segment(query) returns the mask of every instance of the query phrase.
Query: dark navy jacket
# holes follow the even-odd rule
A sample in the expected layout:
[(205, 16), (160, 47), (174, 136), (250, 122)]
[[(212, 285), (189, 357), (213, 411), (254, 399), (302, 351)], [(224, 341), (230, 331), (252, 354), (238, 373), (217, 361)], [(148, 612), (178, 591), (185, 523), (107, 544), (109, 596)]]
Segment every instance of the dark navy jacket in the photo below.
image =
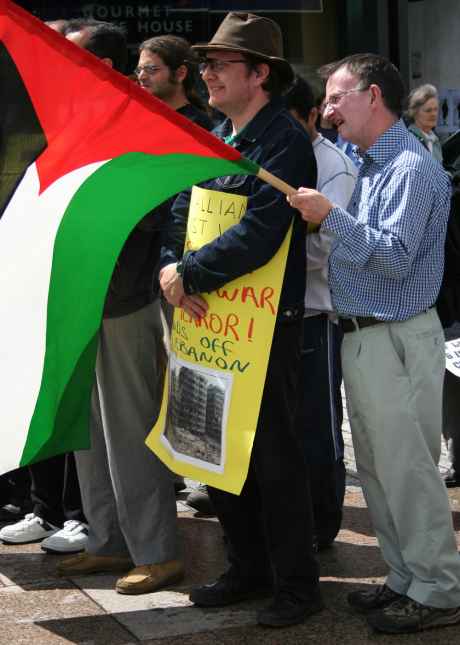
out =
[[(189, 294), (214, 291), (234, 279), (250, 272), (267, 263), (282, 244), (292, 220), (294, 224), (280, 303), (279, 318), (286, 319), (303, 315), (306, 264), (305, 249), (305, 225), (296, 210), (290, 207), (286, 200), (286, 196), (255, 176), (242, 175), (221, 177), (199, 185), (205, 188), (248, 196), (248, 208), (240, 221), (214, 240), (196, 251), (187, 253), (183, 260), (183, 277), (185, 293)], [(280, 100), (276, 99), (266, 104), (252, 120), (234, 145), (246, 157), (296, 188), (300, 186), (316, 187), (316, 162), (310, 141), (305, 132), (283, 107)], [(190, 191), (185, 191), (175, 200), (172, 210), (172, 216), (161, 253), (161, 267), (176, 261), (182, 256), (190, 196)], [(220, 139), (231, 134), (232, 126), (228, 119), (213, 131)]]

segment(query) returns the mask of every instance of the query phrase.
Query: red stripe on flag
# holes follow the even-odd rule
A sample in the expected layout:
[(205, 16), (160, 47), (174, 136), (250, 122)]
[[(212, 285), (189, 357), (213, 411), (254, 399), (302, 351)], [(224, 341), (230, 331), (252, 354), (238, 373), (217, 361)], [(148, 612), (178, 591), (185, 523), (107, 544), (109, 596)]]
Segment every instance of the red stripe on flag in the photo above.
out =
[(180, 153), (237, 160), (242, 157), (237, 151), (176, 112), (125, 77), (101, 62), (97, 57), (75, 45), (9, 0), (0, 0), (0, 39), (4, 42), (20, 73), (48, 142), (48, 146), (37, 161), (42, 192), (60, 176), (90, 163), (110, 159), (129, 152), (142, 152), (155, 155)]

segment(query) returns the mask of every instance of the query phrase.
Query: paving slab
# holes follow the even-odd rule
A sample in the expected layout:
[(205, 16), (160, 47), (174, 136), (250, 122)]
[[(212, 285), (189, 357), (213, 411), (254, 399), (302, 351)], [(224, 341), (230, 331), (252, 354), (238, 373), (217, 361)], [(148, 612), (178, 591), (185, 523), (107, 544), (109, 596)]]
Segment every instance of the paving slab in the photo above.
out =
[(35, 586), (29, 583), (25, 588), (15, 585), (9, 585), (0, 590), (0, 645), (27, 644), (53, 645), (64, 643), (76, 643), (90, 645), (125, 645), (136, 642), (136, 639), (85, 594), (69, 583), (54, 583), (41, 581)]
[(30, 585), (36, 586), (41, 580), (48, 588), (48, 583), (57, 582), (61, 588), (63, 583), (56, 575), (55, 571), (57, 562), (61, 559), (61, 556), (54, 556), (45, 554), (36, 543), (33, 545), (0, 545), (0, 580), (3, 586), (12, 586), (17, 585), (23, 587)]
[(305, 624), (280, 630), (270, 630), (257, 627), (248, 627), (244, 629), (229, 629), (162, 640), (153, 640), (143, 641), (142, 645), (456, 645), (460, 642), (458, 630), (454, 627), (445, 628), (441, 630), (412, 635), (396, 636), (378, 635), (370, 632), (362, 619), (351, 617), (344, 621), (341, 616), (329, 611), (325, 611), (319, 615), (310, 619)]
[(226, 608), (210, 609), (204, 610), (192, 606), (188, 599), (188, 594), (168, 592), (162, 592), (152, 599), (152, 607), (148, 610), (134, 610), (111, 614), (114, 619), (136, 636), (139, 641), (143, 642), (153, 637), (158, 641), (174, 637), (220, 630), (235, 627), (242, 628), (256, 624), (256, 613), (263, 605), (262, 601)]

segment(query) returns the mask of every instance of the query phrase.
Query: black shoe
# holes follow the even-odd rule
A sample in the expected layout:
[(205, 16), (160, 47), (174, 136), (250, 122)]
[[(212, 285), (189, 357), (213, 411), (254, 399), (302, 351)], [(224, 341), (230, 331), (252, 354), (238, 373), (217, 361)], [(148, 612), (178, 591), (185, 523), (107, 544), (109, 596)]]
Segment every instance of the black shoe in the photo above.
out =
[(187, 505), (196, 510), (200, 513), (204, 515), (215, 516), (215, 511), (213, 505), (208, 493), (206, 485), (200, 484), (197, 488), (190, 493), (185, 500)]
[(375, 612), (367, 617), (367, 621), (370, 626), (377, 631), (391, 634), (419, 632), (428, 629), (456, 624), (460, 622), (460, 607), (442, 609), (423, 605), (410, 598), (404, 596), (380, 610)]
[(444, 482), (447, 488), (448, 487), (449, 488), (460, 487), (460, 475), (452, 468), (447, 471), (443, 477)]
[(192, 590), (189, 597), (194, 604), (201, 607), (217, 607), (224, 606), (267, 594), (272, 593), (272, 585), (265, 581), (254, 579), (244, 579), (236, 574), (231, 569), (225, 573), (215, 582)]
[(11, 503), (10, 503), (0, 507), (0, 522), (17, 522), (25, 516), (21, 507)]
[(320, 596), (307, 600), (301, 599), (289, 592), (280, 591), (275, 597), (274, 601), (266, 608), (257, 613), (257, 619), (258, 624), (271, 627), (282, 627), (292, 625), (300, 624), (309, 616), (319, 612), (324, 608), (324, 604)]
[(406, 597), (397, 593), (384, 584), (370, 590), (365, 590), (352, 592), (347, 596), (347, 600), (350, 606), (355, 610), (361, 613), (366, 613), (381, 609), (392, 603)]
[(0, 522), (16, 522), (23, 518), (27, 514), (33, 512), (33, 505), (30, 499), (26, 499), (13, 497), (5, 504), (0, 506)]

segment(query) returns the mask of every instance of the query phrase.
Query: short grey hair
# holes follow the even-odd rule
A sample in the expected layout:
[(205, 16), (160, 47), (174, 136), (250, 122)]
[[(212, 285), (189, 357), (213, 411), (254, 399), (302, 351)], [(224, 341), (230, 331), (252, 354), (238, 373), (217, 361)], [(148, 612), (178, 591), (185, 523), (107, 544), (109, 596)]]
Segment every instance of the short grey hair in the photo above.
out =
[(424, 84), (412, 90), (408, 97), (407, 115), (410, 120), (414, 121), (419, 110), (429, 99), (434, 98), (439, 100), (438, 93), (436, 87), (430, 84)]

